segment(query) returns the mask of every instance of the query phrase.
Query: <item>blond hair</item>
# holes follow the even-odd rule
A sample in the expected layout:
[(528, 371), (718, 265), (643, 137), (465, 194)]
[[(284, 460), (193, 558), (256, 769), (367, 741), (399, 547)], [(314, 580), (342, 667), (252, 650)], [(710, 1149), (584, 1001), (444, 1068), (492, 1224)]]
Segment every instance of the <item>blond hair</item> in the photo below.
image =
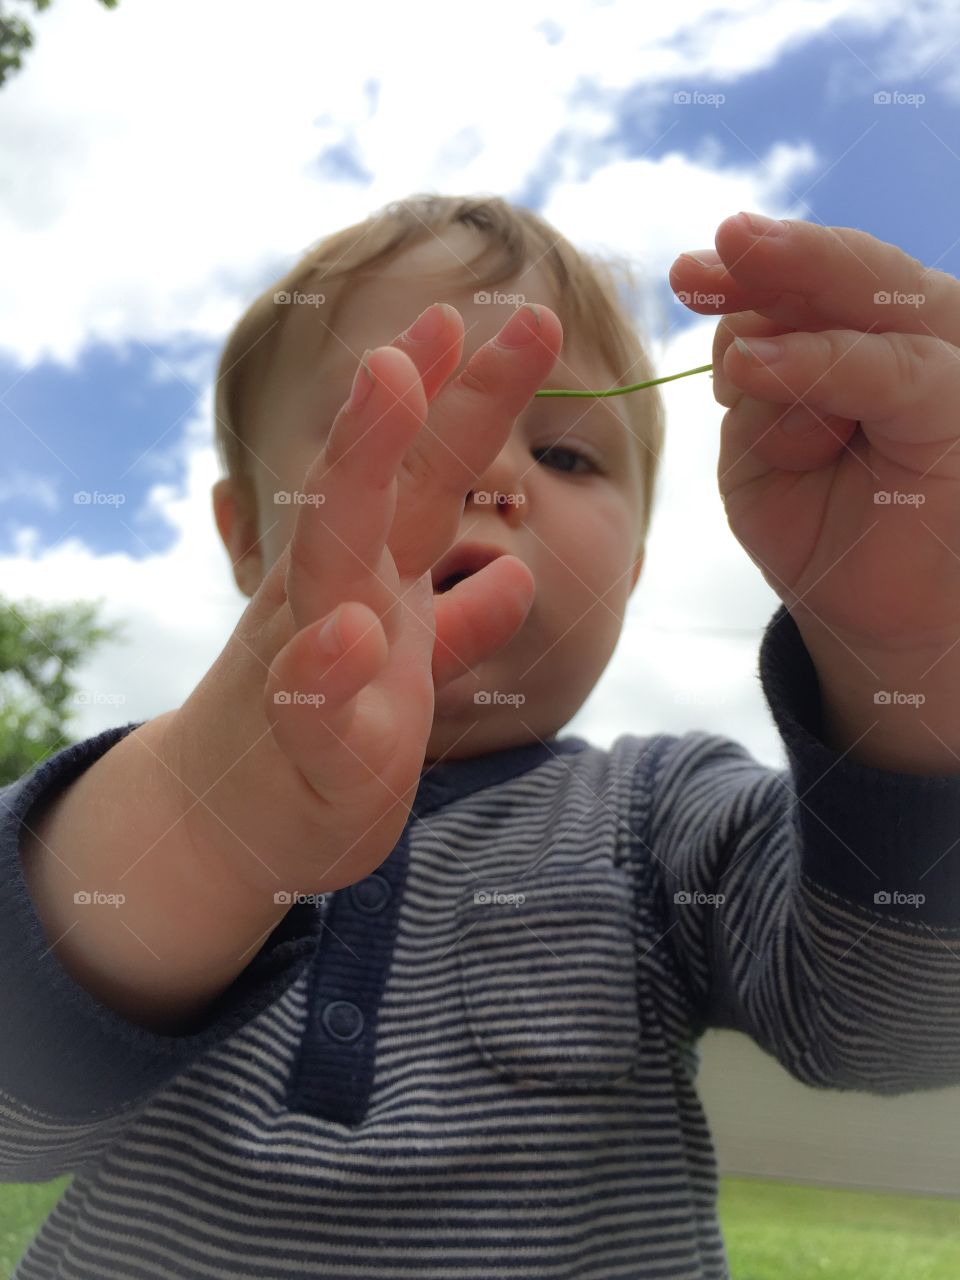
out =
[[(275, 367), (285, 322), (294, 308), (274, 300), (277, 294), (324, 292), (325, 327), (319, 346), (336, 323), (338, 304), (348, 283), (360, 277), (375, 277), (378, 269), (411, 248), (459, 223), (476, 229), (487, 242), (473, 261), (436, 277), (462, 280), (466, 271), (478, 271), (473, 282), (479, 291), (515, 277), (528, 263), (542, 264), (557, 289), (557, 313), (566, 332), (594, 345), (618, 376), (616, 386), (656, 377), (638, 332), (618, 294), (617, 271), (630, 291), (637, 288), (632, 271), (624, 259), (598, 258), (577, 250), (537, 213), (495, 196), (462, 197), (419, 194), (389, 204), (361, 222), (331, 234), (307, 251), (294, 267), (260, 294), (235, 324), (220, 355), (215, 392), (216, 449), (226, 474), (241, 484), (250, 485), (250, 440), (257, 399)], [(622, 401), (628, 426), (640, 446), (643, 502), (639, 546), (645, 541), (649, 527), (664, 437), (665, 415), (659, 387), (625, 395)]]

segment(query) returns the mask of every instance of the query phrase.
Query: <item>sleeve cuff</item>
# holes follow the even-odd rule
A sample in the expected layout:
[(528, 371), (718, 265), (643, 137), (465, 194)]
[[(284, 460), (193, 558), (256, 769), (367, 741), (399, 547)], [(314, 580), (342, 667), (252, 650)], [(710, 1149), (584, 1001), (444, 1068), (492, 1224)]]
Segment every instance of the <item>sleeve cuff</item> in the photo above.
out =
[(132, 722), (71, 745), (48, 757), (24, 776), (0, 790), (0, 967), (5, 978), (0, 988), (0, 1091), (31, 1107), (66, 1118), (87, 1118), (98, 1112), (113, 1112), (157, 1089), (197, 1057), (244, 1026), (283, 994), (315, 950), (320, 924), (317, 908), (307, 903), (296, 903), (271, 933), (249, 965), (184, 1034), (157, 1034), (128, 1020), (103, 1005), (66, 973), (50, 948), (23, 876), (19, 844), (20, 827), (34, 803), (58, 792), (142, 722)]
[(794, 813), (801, 837), (801, 868), (808, 877), (842, 897), (887, 917), (952, 927), (960, 926), (960, 776), (909, 774), (873, 768), (834, 750), (822, 740), (820, 689), (814, 664), (787, 606), (781, 605), (767, 626), (760, 649), (759, 664), (762, 689), (786, 748), (798, 800)]

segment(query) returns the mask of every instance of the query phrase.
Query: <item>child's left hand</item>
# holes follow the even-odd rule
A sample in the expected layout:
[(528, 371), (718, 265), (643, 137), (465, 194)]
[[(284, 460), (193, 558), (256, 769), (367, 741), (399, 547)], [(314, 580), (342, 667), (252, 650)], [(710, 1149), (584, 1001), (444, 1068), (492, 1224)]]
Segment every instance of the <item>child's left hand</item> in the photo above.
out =
[[(722, 221), (716, 234), (717, 266), (704, 269), (685, 256), (671, 267), (670, 284), (698, 314), (723, 314), (713, 338), (714, 396), (728, 411), (722, 420), (718, 480), (730, 528), (791, 612), (822, 625), (853, 647), (880, 653), (952, 645), (960, 635), (960, 281), (857, 229), (827, 227), (803, 221), (774, 223), (783, 233), (753, 235), (743, 214)], [(733, 339), (781, 336), (782, 355), (775, 364), (743, 355)], [(695, 299), (693, 291), (723, 295), (715, 304)]]

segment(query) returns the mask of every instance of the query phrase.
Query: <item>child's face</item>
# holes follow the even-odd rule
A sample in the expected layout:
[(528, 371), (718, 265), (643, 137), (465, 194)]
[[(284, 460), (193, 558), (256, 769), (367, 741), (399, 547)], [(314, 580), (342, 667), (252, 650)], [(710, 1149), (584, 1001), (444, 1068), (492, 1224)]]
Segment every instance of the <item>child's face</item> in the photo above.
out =
[[(576, 713), (606, 666), (619, 636), (627, 600), (640, 573), (643, 552), (636, 549), (641, 516), (641, 449), (626, 426), (617, 398), (602, 400), (543, 398), (530, 401), (498, 456), (478, 479), (465, 505), (456, 542), (480, 540), (519, 558), (531, 569), (537, 587), (533, 605), (520, 629), (502, 650), (438, 691), (426, 760), (472, 756), (553, 735)], [(323, 320), (322, 307), (300, 306), (290, 315), (280, 364), (258, 416), (252, 451), (258, 512), (243, 512), (226, 480), (215, 495), (216, 520), (234, 561), (259, 535), (259, 546), (234, 567), (238, 585), (250, 596), (290, 539), (299, 507), (274, 501), (276, 491), (297, 491), (348, 391), (363, 350), (391, 343), (431, 302), (448, 301), (462, 314), (465, 332), (462, 369), (475, 351), (495, 336), (518, 303), (476, 301), (472, 283), (441, 290), (417, 277), (471, 259), (479, 243), (473, 230), (458, 226), (443, 241), (433, 240), (403, 255), (371, 281), (356, 283), (342, 302), (335, 335), (328, 338), (322, 362), (309, 357)], [(622, 371), (612, 370), (574, 334), (566, 332), (562, 352), (544, 386), (586, 389), (610, 386)], [(543, 272), (535, 268), (494, 288), (558, 309), (555, 293)], [(583, 453), (599, 470), (567, 452)]]

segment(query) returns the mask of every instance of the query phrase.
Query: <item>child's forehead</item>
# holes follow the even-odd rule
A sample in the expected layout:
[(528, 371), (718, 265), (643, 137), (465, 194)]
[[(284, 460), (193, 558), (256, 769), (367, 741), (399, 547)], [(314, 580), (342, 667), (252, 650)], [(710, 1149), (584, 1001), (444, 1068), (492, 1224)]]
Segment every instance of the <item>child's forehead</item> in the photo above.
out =
[[(564, 323), (563, 344), (558, 359), (542, 386), (546, 389), (585, 389), (611, 386), (624, 372), (612, 368), (590, 335), (572, 329), (555, 283), (543, 263), (523, 263), (514, 276), (492, 285), (483, 282), (490, 260), (470, 266), (486, 242), (474, 228), (454, 225), (442, 236), (432, 236), (358, 278), (346, 278), (337, 288), (335, 313), (328, 305), (292, 307), (281, 343), (279, 376), (295, 399), (307, 396), (329, 413), (345, 398), (364, 350), (392, 343), (432, 302), (448, 302), (459, 310), (464, 324), (463, 366), (476, 350), (492, 338), (523, 302), (542, 303), (555, 311)], [(584, 399), (537, 399), (533, 405), (550, 408), (554, 416), (567, 417), (572, 409), (584, 414), (590, 402)], [(600, 402), (623, 421), (622, 407), (614, 398)]]
[(448, 302), (463, 314), (466, 329), (489, 330), (491, 337), (524, 302), (541, 303), (560, 313), (562, 309), (555, 283), (543, 263), (523, 264), (510, 276), (492, 285), (485, 280), (490, 268), (489, 259), (474, 265), (479, 243), (450, 236), (445, 240), (432, 239), (407, 249), (356, 285), (345, 286), (340, 314), (345, 327), (365, 327), (374, 316), (397, 326), (391, 336), (395, 336), (433, 302)]
[(324, 344), (323, 362), (327, 376), (352, 375), (364, 349), (390, 344), (433, 302), (446, 302), (458, 309), (464, 324), (464, 362), (481, 346), (493, 338), (519, 306), (529, 303), (544, 304), (556, 312), (564, 326), (563, 343), (556, 365), (543, 387), (607, 386), (619, 376), (587, 334), (574, 329), (550, 273), (541, 264), (525, 265), (512, 277), (494, 284), (486, 283), (483, 275), (469, 264), (477, 249), (451, 259), (448, 246), (431, 241), (405, 251), (373, 276), (343, 287), (334, 330)]

